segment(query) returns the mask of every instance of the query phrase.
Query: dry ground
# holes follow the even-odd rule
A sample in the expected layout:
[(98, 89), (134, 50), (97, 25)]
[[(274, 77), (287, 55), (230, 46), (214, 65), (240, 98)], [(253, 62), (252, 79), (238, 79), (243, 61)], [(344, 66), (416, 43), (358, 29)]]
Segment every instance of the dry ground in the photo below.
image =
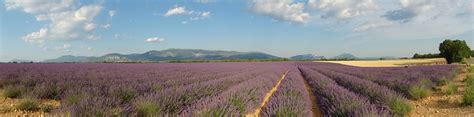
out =
[[(22, 111), (18, 110), (15, 108), (18, 103), (19, 105), (19, 101), (20, 103), (22, 99), (17, 99), (7, 98), (3, 96), (3, 90), (0, 90), (0, 117), (6, 117), (4, 116), (12, 117), (10, 116), (17, 117), (15, 116), (22, 117), (37, 117), (52, 116), (47, 113), (42, 112), (40, 111), (30, 112), (26, 111)], [(59, 107), (60, 104), (59, 101), (51, 100), (39, 100), (40, 104), (43, 105), (51, 105), (55, 108)]]
[(336, 63), (354, 66), (365, 67), (397, 67), (411, 65), (425, 65), (440, 64), (444, 64), (447, 62), (442, 58), (436, 58), (432, 59), (410, 59), (390, 60), (364, 60), (344, 61), (317, 61), (319, 62), (323, 62)]
[(464, 92), (465, 86), (466, 85), (463, 81), (466, 77), (468, 73), (467, 74), (467, 70), (463, 69), (461, 72), (455, 79), (453, 79), (454, 84), (458, 86), (458, 92), (454, 93), (455, 94), (449, 95), (442, 92), (448, 87), (446, 86), (442, 86), (440, 91), (435, 92), (430, 96), (426, 98), (416, 101), (411, 101), (412, 105), (413, 103), (414, 108), (410, 116), (418, 117), (419, 116), (438, 116), (442, 117), (447, 116), (474, 116), (474, 106), (463, 106), (461, 105), (462, 101), (462, 97)]

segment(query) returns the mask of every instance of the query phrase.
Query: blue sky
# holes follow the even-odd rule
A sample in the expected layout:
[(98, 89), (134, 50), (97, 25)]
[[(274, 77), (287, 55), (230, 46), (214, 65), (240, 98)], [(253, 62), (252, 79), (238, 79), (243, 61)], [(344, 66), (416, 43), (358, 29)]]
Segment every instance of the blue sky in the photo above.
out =
[(470, 0), (102, 0), (98, 1), (80, 0), (2, 0), (0, 7), (0, 61), (9, 61), (13, 59), (25, 59), (38, 61), (65, 55), (98, 56), (110, 53), (141, 53), (151, 50), (162, 50), (172, 48), (249, 51), (259, 51), (283, 57), (308, 53), (330, 57), (343, 53), (350, 53), (361, 57), (393, 56), (400, 57), (411, 56), (415, 53), (433, 53), (438, 52), (437, 46), (442, 40), (449, 38), (466, 40), (473, 48), (474, 28), (474, 2)]

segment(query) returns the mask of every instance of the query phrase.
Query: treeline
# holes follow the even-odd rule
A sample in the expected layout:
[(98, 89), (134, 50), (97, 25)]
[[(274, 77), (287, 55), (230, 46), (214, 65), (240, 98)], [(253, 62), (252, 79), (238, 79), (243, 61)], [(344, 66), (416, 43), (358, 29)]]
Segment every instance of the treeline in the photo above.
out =
[[(430, 53), (426, 54), (423, 54), (415, 53), (413, 57), (415, 59), (431, 58), (440, 58), (444, 57), (439, 54), (438, 53), (434, 54)], [(470, 53), (470, 57), (474, 57), (474, 50), (471, 50)]]
[(447, 39), (440, 43), (439, 45), (439, 49), (440, 53), (438, 54), (419, 54), (417, 53), (412, 57), (416, 59), (419, 58), (445, 58), (448, 64), (455, 63), (464, 62), (464, 59), (472, 57), (474, 57), (474, 51), (470, 49), (465, 40), (455, 40)]
[(427, 58), (440, 58), (443, 57), (439, 54), (431, 54), (433, 53), (425, 54), (421, 54), (415, 53), (413, 57), (414, 59)]

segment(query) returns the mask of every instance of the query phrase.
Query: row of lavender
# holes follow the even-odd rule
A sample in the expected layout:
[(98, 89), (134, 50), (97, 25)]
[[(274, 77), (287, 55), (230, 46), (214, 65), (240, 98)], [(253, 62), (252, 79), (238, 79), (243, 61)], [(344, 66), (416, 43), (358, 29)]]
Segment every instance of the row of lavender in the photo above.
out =
[(271, 89), (281, 76), (287, 69), (284, 63), (208, 63), (204, 64), (0, 64), (0, 86), (6, 91), (18, 91), (19, 95), (13, 97), (22, 97), (46, 99), (54, 99), (61, 100), (61, 107), (55, 112), (67, 112), (79, 116), (116, 115), (139, 115), (143, 116), (156, 115), (204, 115), (208, 114), (241, 115), (252, 113), (254, 109), (258, 107), (266, 92)]
[[(308, 62), (270, 62), (268, 63), (217, 63), (183, 64), (49, 64), (0, 64), (0, 86), (5, 90), (14, 89), (22, 93), (18, 96), (61, 100), (61, 107), (55, 112), (67, 112), (79, 116), (115, 115), (142, 116), (158, 115), (167, 116), (240, 116), (252, 113), (257, 109), (268, 91), (275, 85), (285, 71), (289, 71), (279, 88), (271, 97), (269, 101), (262, 111), (261, 116), (312, 116), (312, 106), (318, 106), (323, 115), (334, 116), (382, 116), (403, 115), (409, 112), (411, 107), (403, 96), (410, 96), (410, 89), (415, 88), (422, 82), (428, 81), (437, 83), (452, 77), (457, 67), (449, 65), (400, 68), (366, 68), (354, 67), (336, 64)], [(310, 95), (317, 97), (317, 105), (311, 105)], [(309, 83), (312, 91), (309, 95), (305, 87), (305, 82)], [(433, 83), (428, 83), (424, 86), (434, 87)]]
[(305, 63), (305, 66), (315, 68), (324, 68), (324, 69), (353, 76), (356, 78), (368, 80), (387, 87), (391, 89), (401, 93), (405, 96), (412, 99), (420, 99), (424, 97), (417, 94), (420, 90), (430, 90), (434, 88), (439, 85), (444, 85), (456, 75), (460, 68), (459, 66), (455, 65), (447, 65), (425, 66), (398, 67), (356, 67), (336, 64), (324, 63), (317, 63), (309, 64)]
[[(409, 113), (412, 107), (403, 95), (410, 97), (415, 95), (413, 91), (421, 87), (434, 87), (434, 85), (443, 82), (452, 78), (459, 67), (454, 65), (430, 66), (422, 66), (405, 68), (401, 67), (381, 68), (365, 68), (326, 63), (317, 63), (301, 62), (295, 64), (299, 69), (312, 88), (313, 94), (319, 97), (317, 101), (324, 115), (339, 116), (384, 116), (405, 115)], [(407, 87), (407, 90), (400, 90), (399, 87)]]
[(276, 92), (272, 95), (271, 99), (263, 110), (260, 116), (267, 117), (273, 116), (282, 117), (302, 117), (304, 116), (313, 117), (314, 112), (312, 112), (312, 108), (310, 96), (305, 86), (305, 82), (301, 75), (299, 71), (295, 66), (289, 69), (287, 74)]

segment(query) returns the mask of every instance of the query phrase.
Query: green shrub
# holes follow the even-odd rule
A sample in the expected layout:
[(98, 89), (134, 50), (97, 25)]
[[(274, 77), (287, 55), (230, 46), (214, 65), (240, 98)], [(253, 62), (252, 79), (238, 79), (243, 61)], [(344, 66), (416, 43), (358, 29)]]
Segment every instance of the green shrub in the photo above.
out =
[(156, 92), (159, 91), (160, 91), (164, 88), (160, 85), (152, 85), (151, 88), (151, 90)]
[(11, 98), (15, 98), (20, 97), (25, 90), (25, 88), (21, 86), (6, 86), (4, 89), (3, 95), (6, 97)]
[(294, 112), (294, 110), (287, 108), (282, 108), (278, 110), (277, 110), (274, 116), (273, 114), (272, 117), (297, 117), (302, 115), (297, 114), (299, 113)]
[(135, 104), (135, 107), (137, 111), (137, 115), (139, 116), (146, 117), (152, 116), (156, 116), (160, 115), (161, 110), (160, 110), (159, 106), (155, 104), (151, 101), (146, 100), (142, 100)]
[(209, 109), (204, 111), (200, 113), (198, 113), (199, 115), (197, 116), (202, 117), (220, 117), (229, 116), (225, 109), (221, 108), (211, 108), (213, 109)]
[(403, 116), (408, 114), (412, 109), (412, 106), (407, 102), (406, 101), (399, 98), (396, 98), (391, 100), (389, 105), (391, 110), (393, 110), (391, 111), (395, 113), (395, 114)]
[(237, 108), (238, 109), (240, 114), (244, 114), (246, 111), (245, 106), (243, 100), (239, 98), (236, 96), (231, 96), (228, 101), (229, 101), (232, 106)]
[(47, 112), (45, 113), (50, 112), (52, 112), (50, 111), (54, 108), (53, 107), (52, 105), (44, 105), (40, 107), (40, 108), (42, 112)]
[(58, 89), (55, 85), (47, 84), (40, 84), (42, 85), (38, 85), (34, 88), (34, 92), (33, 92), (36, 97), (43, 99), (59, 99), (60, 95), (60, 93)]
[(417, 86), (414, 86), (409, 89), (409, 93), (411, 97), (411, 98), (416, 100), (424, 98), (430, 95), (431, 93), (430, 89), (425, 86), (421, 85)]
[(463, 99), (463, 105), (473, 105), (474, 101), (474, 76), (473, 74), (469, 74), (467, 78), (465, 80), (467, 86), (466, 87), (465, 94), (464, 92)]
[(470, 73), (474, 73), (474, 67), (469, 67), (468, 70)]
[(465, 94), (463, 96), (463, 105), (473, 105), (474, 101), (474, 86), (470, 85), (472, 86), (470, 86), (467, 88), (466, 89)]
[(73, 105), (78, 104), (84, 97), (85, 99), (85, 95), (81, 93), (78, 93), (74, 94), (70, 94), (67, 96), (66, 96), (64, 100), (65, 100), (65, 104), (69, 105)]
[(448, 78), (444, 77), (442, 78), (441, 78), (438, 80), (437, 80), (436, 84), (437, 82), (437, 86), (440, 86), (447, 85), (450, 81)]
[(39, 105), (40, 105), (38, 101), (34, 99), (25, 99), (21, 101), (16, 107), (16, 109), (24, 111), (36, 111), (40, 109)]
[(138, 95), (138, 92), (132, 89), (123, 89), (119, 91), (118, 96), (124, 103), (128, 103), (129, 102), (133, 99)]
[(449, 82), (447, 85), (447, 89), (444, 90), (444, 93), (448, 95), (451, 95), (457, 92), (458, 90), (458, 86), (452, 82)]
[(469, 86), (473, 86), (474, 84), (474, 74), (468, 74), (467, 78), (465, 80), (466, 85)]

